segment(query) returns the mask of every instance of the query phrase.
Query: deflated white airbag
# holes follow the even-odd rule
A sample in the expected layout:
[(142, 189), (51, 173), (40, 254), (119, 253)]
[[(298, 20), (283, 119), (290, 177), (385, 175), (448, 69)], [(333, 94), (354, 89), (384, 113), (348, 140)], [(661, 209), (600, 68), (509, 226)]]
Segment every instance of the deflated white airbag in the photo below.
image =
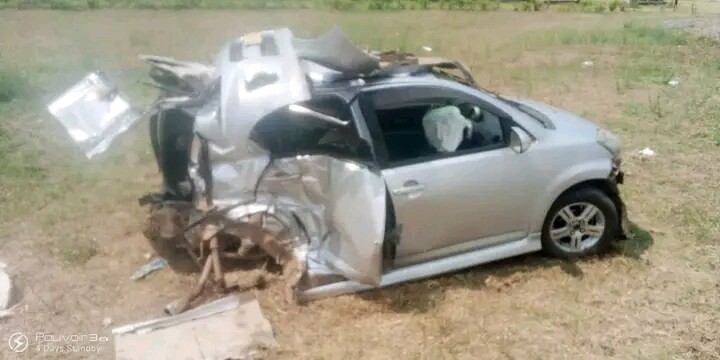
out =
[(446, 106), (430, 110), (423, 118), (423, 126), (427, 140), (438, 152), (451, 152), (456, 150), (464, 138), (465, 129), (472, 130), (472, 123), (463, 116), (458, 108), (454, 106)]

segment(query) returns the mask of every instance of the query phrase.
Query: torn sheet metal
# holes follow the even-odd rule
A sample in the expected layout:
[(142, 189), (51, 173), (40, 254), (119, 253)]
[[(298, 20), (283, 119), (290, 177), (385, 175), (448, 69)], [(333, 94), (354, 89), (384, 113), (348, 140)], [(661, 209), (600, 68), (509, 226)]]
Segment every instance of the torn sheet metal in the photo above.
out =
[(48, 106), (48, 110), (61, 122), (71, 137), (80, 147), (88, 158), (106, 150), (115, 137), (126, 131), (139, 119), (139, 115), (133, 110), (124, 96), (120, 94), (115, 84), (101, 73), (91, 73), (55, 100)]
[[(280, 224), (295, 243), (295, 252), (303, 263), (312, 263), (313, 270), (342, 275), (358, 282), (375, 285), (380, 283), (386, 210), (385, 185), (379, 172), (364, 165), (324, 155), (305, 156), (301, 150), (294, 151), (300, 155), (278, 158), (253, 140), (255, 126), (265, 119), (281, 116), (283, 121), (296, 121), (292, 114), (284, 114), (286, 107), (313, 99), (311, 73), (317, 78), (367, 74), (379, 69), (379, 59), (359, 49), (336, 28), (315, 40), (295, 39), (288, 28), (248, 34), (225, 45), (211, 67), (162, 57), (142, 57), (154, 67), (150, 75), (165, 91), (156, 104), (157, 111), (182, 110), (194, 116), (193, 134), (195, 139), (189, 147), (188, 177), (193, 183), (193, 201), (206, 196), (215, 209), (224, 209), (225, 222), (252, 221), (260, 217), (250, 215), (262, 213), (264, 226), (273, 221)], [(50, 107), (78, 142), (85, 141), (89, 156), (105, 149), (112, 138), (130, 126), (137, 118), (111, 84), (95, 73)], [(90, 106), (88, 113), (66, 115), (65, 109), (74, 110)], [(173, 89), (186, 92), (183, 96), (173, 95)], [(161, 199), (175, 194), (163, 192)], [(107, 117), (111, 125), (103, 125)]]
[(14, 315), (14, 311), (17, 306), (18, 305), (6, 310), (0, 310), (0, 320), (8, 318), (13, 316)]
[(337, 25), (327, 33), (319, 37), (312, 39), (303, 39), (297, 38), (293, 39), (293, 44), (300, 58), (305, 59), (345, 74), (368, 74), (380, 68), (380, 59), (360, 49), (347, 38)]
[(167, 266), (168, 264), (167, 260), (161, 258), (157, 258), (145, 264), (135, 271), (131, 276), (131, 280), (135, 281), (143, 279), (152, 273), (161, 269)]
[[(382, 264), (382, 243), (384, 238), (386, 209), (385, 185), (381, 175), (363, 165), (322, 155), (277, 159), (269, 166), (261, 160), (248, 160), (239, 162), (235, 168), (223, 164), (213, 170), (213, 174), (222, 174), (222, 179), (236, 179), (235, 194), (252, 194), (256, 184), (240, 180), (245, 176), (257, 180), (267, 165), (258, 188), (256, 203), (266, 204), (267, 212), (276, 214), (286, 221), (291, 231), (300, 243), (308, 244), (308, 259), (320, 267), (319, 271), (336, 273), (365, 284), (379, 284)], [(236, 219), (250, 214), (252, 207), (244, 206), (248, 213), (233, 210), (229, 215)], [(233, 202), (240, 203), (242, 198), (233, 197)], [(233, 185), (228, 180), (223, 186)]]
[(217, 160), (211, 163), (212, 182), (213, 190), (212, 195), (214, 204), (220, 207), (245, 202), (254, 198), (255, 188), (258, 180), (270, 161), (269, 155), (261, 155), (237, 161), (231, 161)]
[(456, 150), (465, 137), (472, 129), (472, 122), (464, 117), (459, 109), (454, 106), (445, 106), (428, 111), (423, 118), (422, 122), (426, 137), (429, 143), (439, 152), (451, 152)]
[(455, 80), (472, 87), (477, 87), (477, 84), (469, 68), (463, 63), (459, 61), (435, 57), (418, 57), (418, 63), (421, 65), (426, 65), (441, 70), (459, 70), (463, 77), (458, 77), (452, 76)]
[(376, 286), (380, 285), (382, 273), (382, 246), (385, 230), (386, 200), (385, 183), (380, 175), (356, 164), (329, 157), (331, 181), (329, 189), (325, 217), (330, 230), (320, 248), (319, 257), (346, 277), (359, 282)]
[[(160, 56), (140, 56), (152, 65), (151, 75), (165, 91), (174, 95), (174, 90), (179, 90), (192, 98), (212, 88), (212, 84), (220, 78), (220, 96), (215, 99), (209, 99), (199, 106), (193, 105), (191, 109), (185, 109), (188, 105), (177, 103), (186, 110), (191, 110), (192, 115), (197, 114), (194, 130), (211, 144), (211, 155), (230, 156), (237, 160), (245, 156), (262, 154), (258, 147), (249, 142), (249, 135), (255, 124), (269, 114), (283, 107), (312, 99), (308, 74), (320, 79), (327, 76), (335, 77), (345, 74), (367, 74), (380, 67), (378, 58), (360, 50), (337, 28), (316, 39), (295, 39), (288, 28), (248, 34), (226, 44), (217, 55), (214, 66), (182, 61)], [(92, 73), (49, 105), (50, 112), (64, 125), (73, 139), (89, 157), (105, 151), (114, 138), (131, 127), (139, 117), (109, 79), (98, 73)], [(164, 102), (172, 106), (177, 99), (166, 98)]]
[[(264, 179), (263, 184), (269, 192), (280, 197), (280, 203), (277, 207), (288, 207), (298, 209), (305, 209), (303, 223), (311, 239), (308, 257), (318, 264), (326, 266), (335, 272), (358, 282), (375, 285), (380, 283), (382, 262), (382, 243), (384, 238), (386, 209), (385, 185), (381, 175), (360, 164), (325, 156), (304, 156), (283, 160), (280, 166), (288, 176), (295, 171), (297, 181), (290, 181), (291, 177), (286, 177), (286, 181), (279, 183)], [(288, 203), (291, 198), (294, 204)]]
[(231, 153), (235, 159), (258, 154), (249, 142), (249, 136), (254, 126), (267, 115), (285, 106), (311, 99), (310, 85), (292, 44), (292, 34), (288, 28), (245, 35), (242, 39), (233, 41), (223, 47), (216, 61), (217, 70), (221, 75), (220, 99), (216, 109), (209, 108), (203, 110), (203, 116), (196, 118), (195, 131), (212, 144), (211, 158)]
[(144, 359), (173, 360), (177, 359), (202, 360), (250, 359), (259, 357), (263, 351), (277, 346), (270, 323), (263, 315), (258, 303), (248, 292), (224, 298), (188, 311), (176, 316), (129, 325), (114, 329), (116, 354), (117, 360), (134, 360)]
[(9, 310), (13, 297), (13, 289), (12, 282), (10, 276), (6, 271), (6, 267), (4, 263), (0, 261), (0, 311), (5, 311), (12, 312)]
[(173, 58), (150, 55), (140, 55), (140, 59), (149, 63), (152, 67), (150, 75), (154, 80), (163, 85), (169, 90), (175, 90), (181, 92), (198, 94), (208, 89), (216, 79), (217, 75), (213, 67), (197, 63), (180, 61)]

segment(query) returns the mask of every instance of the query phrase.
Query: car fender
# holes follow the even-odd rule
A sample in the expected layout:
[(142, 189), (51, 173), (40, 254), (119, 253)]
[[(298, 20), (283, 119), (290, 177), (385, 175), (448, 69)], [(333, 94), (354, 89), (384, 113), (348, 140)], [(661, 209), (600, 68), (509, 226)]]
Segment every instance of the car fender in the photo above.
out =
[(541, 193), (541, 198), (534, 212), (533, 221), (529, 232), (541, 232), (546, 215), (552, 205), (561, 194), (573, 186), (586, 181), (593, 180), (606, 180), (611, 172), (612, 168), (611, 158), (599, 158), (580, 163), (565, 169), (549, 183), (549, 184)]

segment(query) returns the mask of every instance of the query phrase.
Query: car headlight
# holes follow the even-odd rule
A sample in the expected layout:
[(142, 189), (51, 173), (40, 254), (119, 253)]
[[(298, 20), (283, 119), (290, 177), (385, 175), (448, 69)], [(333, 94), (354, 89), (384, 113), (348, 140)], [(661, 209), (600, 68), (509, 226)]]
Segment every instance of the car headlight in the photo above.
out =
[(619, 137), (607, 130), (598, 128), (597, 133), (597, 142), (608, 150), (613, 156), (613, 158), (619, 158), (621, 149), (621, 145)]

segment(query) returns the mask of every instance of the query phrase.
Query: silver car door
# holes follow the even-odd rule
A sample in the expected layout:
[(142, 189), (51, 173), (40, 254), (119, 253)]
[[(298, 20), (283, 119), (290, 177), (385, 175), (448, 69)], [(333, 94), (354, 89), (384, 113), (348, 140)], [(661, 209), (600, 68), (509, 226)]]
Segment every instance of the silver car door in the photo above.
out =
[[(383, 137), (375, 146), (385, 146), (386, 160), (383, 165), (383, 174), (394, 205), (397, 223), (402, 225), (401, 240), (397, 249), (397, 263), (405, 263), (402, 259), (435, 250), (439, 256), (445, 253), (462, 251), (521, 238), (527, 235), (529, 223), (525, 200), (532, 175), (528, 157), (511, 150), (504, 142), (476, 149), (464, 149), (455, 152), (424, 154), (406, 160), (388, 153), (390, 137), (383, 135), (383, 121), (393, 121), (392, 115), (388, 118), (381, 114), (381, 109), (393, 109), (393, 100), (412, 106), (424, 102), (423, 98), (475, 101), (474, 96), (447, 89), (415, 87), (411, 91), (406, 87), (380, 90), (373, 95), (376, 114), (374, 120), (377, 124), (376, 136)], [(477, 104), (496, 112), (498, 110), (478, 100)], [(442, 249), (450, 250), (443, 253)]]
[(399, 258), (466, 243), (469, 248), (458, 247), (459, 251), (525, 237), (528, 222), (519, 215), (525, 213), (522, 208), (523, 203), (518, 194), (524, 193), (524, 181), (512, 167), (515, 159), (523, 154), (517, 154), (508, 147), (489, 151), (396, 167), (383, 170), (383, 175), (390, 191), (395, 208), (397, 223), (402, 224), (402, 237), (396, 253)]
[(376, 286), (380, 284), (382, 272), (382, 246), (385, 232), (386, 200), (385, 184), (381, 174), (356, 163), (330, 158), (329, 169), (330, 183), (326, 198), (325, 217), (328, 227), (328, 234), (320, 250), (320, 258), (326, 263), (349, 279)]

